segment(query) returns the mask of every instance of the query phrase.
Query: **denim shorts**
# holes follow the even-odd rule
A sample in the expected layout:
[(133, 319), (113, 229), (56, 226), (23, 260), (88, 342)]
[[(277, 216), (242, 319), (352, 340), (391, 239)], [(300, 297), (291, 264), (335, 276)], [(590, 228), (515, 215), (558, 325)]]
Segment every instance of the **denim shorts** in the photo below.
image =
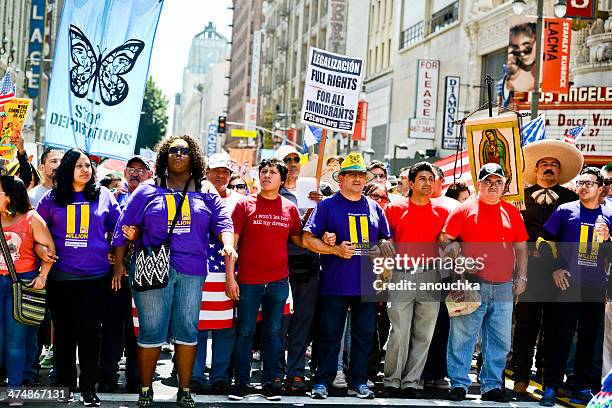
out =
[[(196, 276), (179, 273), (170, 265), (168, 285), (164, 288), (151, 290), (142, 292), (132, 291), (138, 315), (139, 331), (137, 342), (140, 347), (147, 348), (159, 347), (168, 342), (184, 345), (197, 345), (199, 315), (202, 298), (202, 288), (205, 280), (205, 276)], [(134, 271), (130, 271), (130, 283), (132, 281)]]

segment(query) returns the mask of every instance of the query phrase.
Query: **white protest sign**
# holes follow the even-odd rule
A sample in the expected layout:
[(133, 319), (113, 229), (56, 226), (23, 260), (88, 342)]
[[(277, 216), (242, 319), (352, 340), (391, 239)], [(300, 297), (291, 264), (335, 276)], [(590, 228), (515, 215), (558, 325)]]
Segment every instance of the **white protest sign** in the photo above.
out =
[(349, 57), (314, 48), (310, 48), (301, 119), (303, 123), (312, 125), (343, 133), (353, 133), (358, 107), (360, 89), (362, 85), (363, 59)]

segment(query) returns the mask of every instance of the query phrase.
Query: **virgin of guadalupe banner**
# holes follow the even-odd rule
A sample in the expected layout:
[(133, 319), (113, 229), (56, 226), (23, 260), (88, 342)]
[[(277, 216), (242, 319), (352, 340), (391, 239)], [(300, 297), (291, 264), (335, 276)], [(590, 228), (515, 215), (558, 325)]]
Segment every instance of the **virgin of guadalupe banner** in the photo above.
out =
[(508, 202), (512, 202), (520, 207), (524, 199), (523, 172), (523, 165), (522, 152), (520, 146), (520, 135), (518, 121), (515, 115), (506, 115), (489, 118), (468, 119), (465, 123), (468, 147), (468, 152), (472, 177), (477, 192), (478, 190), (477, 175), (482, 165), (489, 163), (496, 163), (501, 166), (506, 176), (506, 182), (502, 198)]
[(92, 154), (126, 160), (133, 157), (152, 48), (163, 0), (67, 0), (64, 5), (57, 42), (46, 112), (45, 144), (62, 148), (78, 147)]

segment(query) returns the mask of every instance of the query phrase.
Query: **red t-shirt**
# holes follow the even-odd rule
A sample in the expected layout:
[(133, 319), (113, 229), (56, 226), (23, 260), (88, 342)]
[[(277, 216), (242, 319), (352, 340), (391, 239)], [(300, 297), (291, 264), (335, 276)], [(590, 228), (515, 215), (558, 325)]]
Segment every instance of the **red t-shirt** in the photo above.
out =
[(392, 203), (385, 207), (385, 214), (392, 233), (392, 237), (398, 253), (414, 256), (438, 257), (437, 244), (438, 237), (449, 214), (448, 210), (440, 204), (431, 202), (425, 205), (418, 205), (409, 200)]
[(476, 275), (490, 282), (496, 283), (507, 282), (511, 280), (515, 262), (513, 244), (527, 241), (528, 237), (521, 214), (514, 206), (503, 201), (493, 205), (487, 204), (476, 197), (472, 197), (451, 212), (443, 229), (445, 233), (455, 238), (459, 238), (463, 241), (462, 252), (464, 256), (474, 258), (482, 257), (484, 266)]
[(286, 278), (288, 274), (288, 263), (287, 242), (290, 236), (301, 235), (301, 222), (297, 207), (289, 200), (281, 196), (273, 200), (269, 200), (257, 195), (247, 197), (236, 204), (232, 216), (234, 227), (234, 232), (239, 235), (237, 277), (238, 283), (251, 284), (261, 284), (273, 282)]

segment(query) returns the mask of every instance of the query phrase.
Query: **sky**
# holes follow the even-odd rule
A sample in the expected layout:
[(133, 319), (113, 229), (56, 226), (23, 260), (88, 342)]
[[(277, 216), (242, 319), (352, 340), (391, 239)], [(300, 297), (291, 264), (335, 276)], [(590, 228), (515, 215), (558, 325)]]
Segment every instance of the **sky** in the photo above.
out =
[(208, 22), (212, 21), (218, 31), (230, 40), (232, 28), (228, 26), (232, 21), (232, 10), (227, 9), (232, 5), (232, 0), (165, 0), (160, 18), (152, 53), (149, 74), (164, 93), (169, 101), (168, 114), (169, 118), (168, 129), (168, 135), (172, 130), (172, 115), (174, 103), (174, 95), (181, 90), (183, 69), (187, 63), (190, 45), (193, 37), (204, 29)]

